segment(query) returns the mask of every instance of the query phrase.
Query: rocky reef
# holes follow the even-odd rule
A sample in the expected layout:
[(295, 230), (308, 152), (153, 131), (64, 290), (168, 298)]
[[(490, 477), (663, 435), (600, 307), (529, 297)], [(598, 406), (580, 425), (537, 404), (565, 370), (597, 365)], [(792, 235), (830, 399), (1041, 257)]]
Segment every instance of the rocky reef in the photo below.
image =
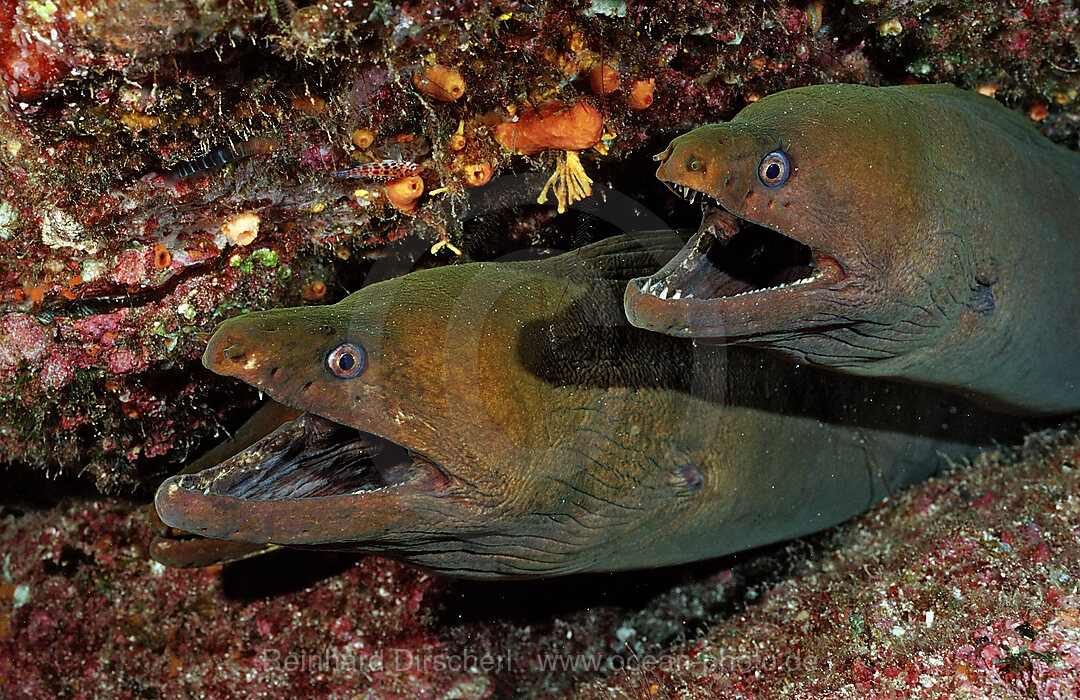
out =
[(202, 1), (7, 0), (0, 5), (0, 447), (8, 493), (0, 504), (0, 694), (13, 697), (161, 697), (174, 695), (273, 697), (285, 688), (338, 697), (462, 697), (578, 694), (585, 697), (949, 697), (1074, 697), (1079, 681), (1076, 430), (1040, 435), (1018, 453), (1003, 452), (910, 491), (844, 529), (768, 552), (677, 570), (498, 587), (441, 580), (377, 559), (295, 552), (199, 572), (162, 570), (144, 556), (149, 536), (140, 507), (156, 483), (246, 417), (259, 397), (203, 370), (198, 361), (207, 333), (224, 318), (265, 307), (332, 302), (368, 280), (465, 259), (493, 259), (528, 246), (570, 249), (615, 230), (599, 210), (611, 191), (630, 196), (672, 225), (696, 225), (698, 213), (655, 182), (650, 156), (685, 129), (730, 117), (749, 102), (784, 88), (820, 82), (947, 82), (982, 92), (1027, 115), (1049, 138), (1076, 149), (1080, 127), (1080, 9), (1064, 0), (780, 2), (474, 1)]

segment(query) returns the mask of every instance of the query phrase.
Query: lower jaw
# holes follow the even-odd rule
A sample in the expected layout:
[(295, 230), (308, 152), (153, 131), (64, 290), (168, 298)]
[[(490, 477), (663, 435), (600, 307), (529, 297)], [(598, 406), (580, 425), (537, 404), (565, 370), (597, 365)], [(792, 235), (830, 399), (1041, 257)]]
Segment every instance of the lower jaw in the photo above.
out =
[(842, 277), (841, 267), (824, 253), (809, 253), (812, 264), (792, 269), (789, 273), (795, 280), (783, 280), (776, 284), (760, 287), (733, 278), (710, 264), (699, 241), (695, 239), (661, 271), (650, 277), (634, 279), (629, 283), (624, 296), (624, 310), (634, 326), (679, 337), (698, 338), (730, 338), (734, 340), (756, 335), (795, 331), (804, 327), (811, 297), (821, 290), (836, 285)]

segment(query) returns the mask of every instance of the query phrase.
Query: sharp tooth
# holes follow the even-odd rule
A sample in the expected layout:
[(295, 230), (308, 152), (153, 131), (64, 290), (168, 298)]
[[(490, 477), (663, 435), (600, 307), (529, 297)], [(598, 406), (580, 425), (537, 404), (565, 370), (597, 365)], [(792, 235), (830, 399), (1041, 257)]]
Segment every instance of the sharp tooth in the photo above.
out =
[(646, 294), (650, 293), (651, 284), (652, 284), (650, 280), (646, 279), (642, 285), (642, 292)]
[(671, 299), (676, 300), (680, 299), (682, 295), (682, 294), (681, 290), (676, 290), (672, 296)]
[(667, 298), (668, 292), (669, 291), (667, 287), (664, 287), (660, 292), (658, 297), (664, 300), (668, 299)]

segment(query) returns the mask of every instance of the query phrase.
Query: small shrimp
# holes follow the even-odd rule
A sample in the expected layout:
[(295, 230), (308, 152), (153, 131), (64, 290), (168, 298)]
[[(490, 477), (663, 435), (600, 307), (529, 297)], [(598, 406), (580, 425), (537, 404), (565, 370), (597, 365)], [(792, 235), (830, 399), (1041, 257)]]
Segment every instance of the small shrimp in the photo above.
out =
[(384, 160), (359, 165), (347, 170), (330, 173), (331, 177), (340, 178), (362, 178), (378, 180), (395, 180), (400, 178), (419, 174), (422, 169), (419, 165), (407, 161), (397, 160)]
[(230, 144), (220, 147), (209, 153), (191, 160), (186, 161), (178, 165), (170, 174), (172, 179), (179, 180), (204, 171), (213, 169), (256, 155), (271, 153), (277, 148), (277, 141), (267, 137), (255, 137), (236, 144)]

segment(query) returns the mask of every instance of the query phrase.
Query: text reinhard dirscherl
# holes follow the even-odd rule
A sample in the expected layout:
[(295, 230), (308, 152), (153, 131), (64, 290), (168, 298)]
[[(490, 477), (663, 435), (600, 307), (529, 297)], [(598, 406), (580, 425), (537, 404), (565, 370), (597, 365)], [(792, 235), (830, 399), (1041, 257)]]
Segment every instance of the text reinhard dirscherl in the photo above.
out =
[(318, 651), (283, 652), (275, 649), (263, 650), (260, 654), (266, 668), (292, 673), (364, 674), (397, 675), (409, 673), (446, 672), (490, 673), (535, 670), (554, 673), (603, 672), (630, 670), (698, 673), (702, 676), (758, 670), (782, 670), (797, 672), (809, 669), (815, 660), (797, 653), (766, 657), (752, 654), (699, 658), (667, 654), (566, 654), (546, 652), (514, 656), (508, 649), (497, 653), (451, 652), (391, 647), (368, 651), (329, 648)]

